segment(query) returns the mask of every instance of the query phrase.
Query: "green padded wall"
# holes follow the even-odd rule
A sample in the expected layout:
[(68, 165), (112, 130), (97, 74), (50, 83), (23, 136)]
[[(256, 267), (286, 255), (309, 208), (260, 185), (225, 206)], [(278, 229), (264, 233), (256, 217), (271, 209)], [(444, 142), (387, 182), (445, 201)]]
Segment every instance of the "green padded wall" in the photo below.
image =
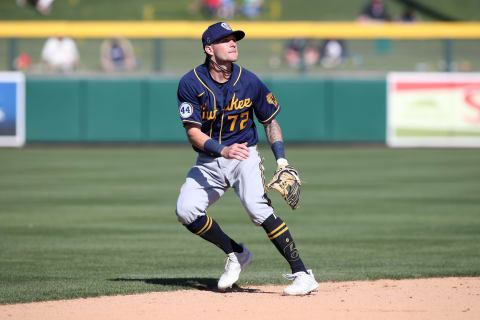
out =
[(146, 106), (143, 100), (145, 95), (142, 91), (142, 81), (129, 79), (127, 80), (91, 79), (86, 82), (86, 91), (85, 106), (87, 115), (86, 122), (86, 140), (90, 142), (140, 141), (145, 139), (142, 134), (142, 118), (143, 110)]
[[(188, 142), (178, 116), (176, 96), (178, 79), (147, 78), (95, 78), (65, 79), (43, 78), (27, 79), (27, 142)], [(276, 96), (283, 109), (277, 118), (281, 125), (285, 142), (384, 142), (386, 123), (386, 83), (384, 79), (377, 80), (313, 78), (268, 78), (263, 80)], [(257, 122), (260, 140), (266, 141), (263, 126)]]
[(276, 96), (282, 108), (277, 119), (281, 126), (284, 139), (290, 141), (323, 141), (327, 139), (327, 123), (325, 117), (326, 112), (325, 95), (325, 85), (326, 81), (321, 79), (298, 79), (293, 80), (285, 79), (272, 80), (269, 88)]
[(332, 132), (331, 141), (353, 142), (383, 142), (386, 138), (386, 84), (385, 80), (336, 80), (331, 82), (331, 100), (329, 103), (331, 108)]
[(55, 141), (74, 142), (82, 140), (83, 129), (82, 124), (83, 116), (80, 104), (80, 100), (82, 96), (80, 81), (67, 79), (29, 79), (26, 84), (26, 129), (28, 141)]
[(148, 135), (147, 140), (153, 142), (157, 141), (180, 142), (186, 142), (188, 141), (178, 113), (177, 100), (177, 92), (178, 80), (150, 80), (147, 84), (147, 115), (145, 124), (146, 126)]

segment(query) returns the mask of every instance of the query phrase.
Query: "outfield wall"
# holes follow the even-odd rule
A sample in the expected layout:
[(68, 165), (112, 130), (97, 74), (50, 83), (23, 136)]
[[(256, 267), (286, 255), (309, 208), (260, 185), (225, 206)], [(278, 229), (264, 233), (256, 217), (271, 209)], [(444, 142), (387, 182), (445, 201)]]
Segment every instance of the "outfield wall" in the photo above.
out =
[[(28, 78), (26, 86), (26, 120), (27, 142), (186, 142), (185, 134), (179, 119), (176, 99), (177, 79), (133, 78)], [(386, 142), (386, 79), (363, 80), (303, 78), (293, 79), (263, 78), (267, 86), (274, 92), (283, 108), (277, 119), (281, 124), (285, 141), (296, 142)], [(265, 140), (263, 130), (259, 130), (261, 140)]]

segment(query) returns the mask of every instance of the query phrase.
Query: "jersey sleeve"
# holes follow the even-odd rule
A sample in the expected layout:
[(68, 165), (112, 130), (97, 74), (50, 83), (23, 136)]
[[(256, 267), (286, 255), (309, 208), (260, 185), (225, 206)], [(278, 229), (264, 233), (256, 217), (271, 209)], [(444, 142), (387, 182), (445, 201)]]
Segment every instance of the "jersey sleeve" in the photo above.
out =
[(195, 89), (192, 85), (192, 81), (189, 81), (187, 77), (183, 77), (179, 83), (177, 94), (178, 110), (180, 118), (184, 126), (188, 124), (192, 124), (202, 126), (201, 111), (197, 97)]
[(273, 94), (258, 77), (255, 76), (255, 87), (257, 88), (257, 92), (255, 96), (255, 109), (254, 107), (255, 114), (260, 123), (267, 124), (271, 122), (277, 115), (280, 110), (280, 106), (278, 102)]

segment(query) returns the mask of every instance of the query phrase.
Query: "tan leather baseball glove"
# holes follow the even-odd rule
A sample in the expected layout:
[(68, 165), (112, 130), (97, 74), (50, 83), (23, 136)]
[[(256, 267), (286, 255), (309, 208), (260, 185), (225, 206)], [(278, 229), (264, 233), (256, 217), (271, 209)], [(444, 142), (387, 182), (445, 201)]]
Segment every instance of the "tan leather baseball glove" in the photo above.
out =
[(298, 171), (289, 165), (278, 167), (275, 172), (273, 177), (267, 185), (268, 188), (277, 190), (282, 196), (285, 200), (288, 205), (294, 210), (298, 208), (298, 204), (300, 197), (300, 191), (301, 181), (299, 177)]

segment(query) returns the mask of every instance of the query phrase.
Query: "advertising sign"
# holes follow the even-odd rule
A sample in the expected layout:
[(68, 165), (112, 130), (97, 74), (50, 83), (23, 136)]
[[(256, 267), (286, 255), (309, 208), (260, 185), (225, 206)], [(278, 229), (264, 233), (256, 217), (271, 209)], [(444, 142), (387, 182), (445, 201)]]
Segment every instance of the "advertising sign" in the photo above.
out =
[(480, 147), (480, 73), (390, 73), (387, 78), (387, 144), (392, 147)]
[(19, 147), (23, 146), (25, 142), (25, 78), (22, 72), (0, 72), (0, 146)]

